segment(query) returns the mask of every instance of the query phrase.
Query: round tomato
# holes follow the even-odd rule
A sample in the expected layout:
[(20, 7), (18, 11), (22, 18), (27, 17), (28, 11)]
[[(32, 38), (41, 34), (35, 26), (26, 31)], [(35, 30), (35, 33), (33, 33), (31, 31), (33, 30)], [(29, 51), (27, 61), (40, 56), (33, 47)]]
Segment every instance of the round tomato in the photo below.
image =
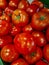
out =
[(9, 44), (5, 46), (4, 46), (1, 51), (1, 57), (3, 61), (7, 62), (11, 62), (17, 59), (19, 55), (15, 50), (14, 45), (13, 44)]
[(43, 55), (42, 52), (41, 48), (37, 47), (37, 49), (33, 52), (30, 54), (24, 56), (24, 57), (27, 61), (29, 64), (33, 64), (42, 58)]
[(41, 60), (39, 61), (34, 65), (49, 65), (47, 63)]
[(7, 4), (6, 0), (0, 0), (0, 7), (1, 9), (5, 9), (7, 5)]
[(18, 8), (21, 9), (26, 10), (29, 5), (28, 1), (26, 0), (21, 0), (18, 5)]
[(16, 35), (14, 39), (14, 43), (16, 50), (21, 54), (25, 54), (23, 55), (29, 54), (35, 50), (36, 48), (36, 44), (35, 44), (32, 36), (30, 35), (32, 34), (25, 33), (21, 33), (17, 35)]
[(45, 35), (41, 32), (34, 31), (33, 30), (32, 35), (36, 44), (41, 47), (45, 45), (47, 42)]
[(28, 64), (24, 59), (20, 58), (11, 63), (11, 65), (28, 65)]
[(44, 58), (49, 62), (49, 44), (45, 45), (45, 47), (43, 49)]
[(12, 26), (11, 33), (12, 36), (14, 36), (21, 32), (21, 28), (17, 26)]
[(12, 43), (12, 37), (8, 35), (6, 36), (4, 36), (0, 37), (0, 48), (1, 48), (8, 44)]
[(6, 21), (0, 20), (0, 36), (6, 35), (9, 34), (9, 33), (11, 29), (11, 24)]
[(13, 12), (12, 17), (12, 21), (15, 25), (20, 26), (21, 26), (21, 27), (26, 25), (28, 23), (29, 19), (28, 14), (23, 10), (17, 9)]
[(40, 31), (46, 29), (49, 25), (49, 14), (44, 12), (37, 12), (39, 13), (35, 13), (32, 17), (32, 21), (31, 19), (32, 25), (32, 26), (35, 30), (39, 30)]
[(46, 31), (46, 37), (49, 42), (49, 26)]
[(32, 24), (27, 24), (29, 25), (24, 26), (22, 30), (24, 31), (22, 32), (31, 33), (32, 33), (33, 29), (31, 25)]

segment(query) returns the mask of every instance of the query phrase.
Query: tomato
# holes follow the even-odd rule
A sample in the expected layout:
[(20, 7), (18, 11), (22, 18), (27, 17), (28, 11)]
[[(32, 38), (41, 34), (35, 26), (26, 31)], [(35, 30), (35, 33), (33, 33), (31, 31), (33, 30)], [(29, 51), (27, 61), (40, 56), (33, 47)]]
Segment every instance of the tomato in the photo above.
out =
[(21, 28), (17, 26), (12, 26), (11, 35), (14, 36), (21, 32)]
[(0, 16), (0, 20), (4, 20), (8, 22), (10, 22), (10, 17), (6, 14), (5, 13)]
[(39, 11), (39, 7), (36, 5), (35, 4), (28, 6), (28, 8), (26, 10), (28, 14), (32, 16), (34, 13)]
[(46, 36), (48, 42), (49, 40), (49, 26), (46, 31)]
[(49, 63), (49, 44), (48, 44), (44, 46), (43, 51), (44, 57)]
[(30, 54), (24, 56), (24, 57), (27, 61), (29, 64), (33, 64), (42, 58), (43, 55), (42, 52), (41, 48), (37, 47), (37, 49), (33, 52)]
[(0, 7), (1, 9), (5, 9), (7, 5), (7, 4), (6, 0), (0, 0)]
[(8, 7), (13, 10), (15, 10), (17, 8), (19, 1), (20, 0), (10, 0), (9, 3)]
[(36, 44), (35, 44), (32, 36), (30, 35), (32, 34), (25, 33), (21, 33), (17, 35), (16, 35), (14, 39), (14, 43), (16, 50), (18, 50), (19, 53), (24, 55), (29, 54), (35, 50), (36, 48)]
[(29, 25), (24, 26), (22, 30), (24, 31), (22, 32), (31, 33), (32, 33), (33, 29), (31, 25), (32, 24), (27, 24)]
[(47, 63), (41, 60), (39, 61), (34, 65), (49, 65)]
[(0, 48), (1, 48), (8, 44), (12, 43), (12, 37), (8, 35), (6, 36), (4, 36), (0, 37)]
[(35, 0), (37, 1), (33, 1), (31, 4), (31, 5), (35, 4), (35, 5), (39, 6), (40, 9), (44, 7), (44, 5), (41, 1)]
[(13, 10), (8, 7), (6, 7), (4, 11), (8, 16), (11, 16), (13, 12)]
[(6, 21), (0, 20), (0, 36), (6, 35), (9, 34), (9, 33), (11, 29), (11, 24)]
[(13, 44), (9, 44), (5, 46), (4, 46), (1, 51), (1, 57), (3, 61), (7, 62), (11, 62), (17, 59), (19, 55), (17, 52), (17, 50), (16, 52)]
[(24, 59), (20, 58), (11, 63), (11, 65), (28, 65), (28, 64)]
[(26, 10), (29, 5), (28, 1), (26, 0), (21, 0), (18, 5), (18, 8), (21, 9)]
[(44, 12), (37, 12), (39, 13), (35, 13), (32, 17), (32, 22), (31, 20), (32, 24), (32, 27), (36, 30), (41, 31), (45, 29), (49, 26), (49, 14)]
[(13, 12), (12, 16), (12, 20), (14, 24), (21, 27), (26, 25), (27, 24), (28, 24), (29, 19), (28, 14), (23, 10), (17, 9)]
[(33, 30), (32, 35), (36, 44), (41, 47), (45, 45), (47, 42), (45, 35), (41, 32), (35, 31), (34, 32)]

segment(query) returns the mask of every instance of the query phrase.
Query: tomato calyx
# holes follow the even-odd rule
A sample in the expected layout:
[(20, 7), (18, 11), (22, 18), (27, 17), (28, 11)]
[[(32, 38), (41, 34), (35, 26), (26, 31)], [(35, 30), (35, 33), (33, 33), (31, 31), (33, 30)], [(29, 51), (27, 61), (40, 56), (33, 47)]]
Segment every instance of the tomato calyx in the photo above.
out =
[(44, 20), (45, 18), (46, 17), (42, 16), (41, 15), (40, 20)]
[(33, 58), (36, 54), (36, 52), (34, 52), (30, 54), (31, 58), (33, 55)]

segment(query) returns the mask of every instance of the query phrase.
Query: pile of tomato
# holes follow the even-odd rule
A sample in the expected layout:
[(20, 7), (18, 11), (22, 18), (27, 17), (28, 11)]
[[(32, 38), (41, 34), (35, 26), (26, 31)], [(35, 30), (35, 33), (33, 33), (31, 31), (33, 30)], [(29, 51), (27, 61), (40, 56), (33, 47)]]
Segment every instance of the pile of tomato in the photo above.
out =
[(49, 65), (49, 9), (44, 7), (44, 4), (40, 1), (39, 0), (35, 0), (31, 3), (30, 4), (28, 0), (0, 0), (0, 57), (2, 60), (3, 61), (6, 63), (9, 63), (9, 65)]

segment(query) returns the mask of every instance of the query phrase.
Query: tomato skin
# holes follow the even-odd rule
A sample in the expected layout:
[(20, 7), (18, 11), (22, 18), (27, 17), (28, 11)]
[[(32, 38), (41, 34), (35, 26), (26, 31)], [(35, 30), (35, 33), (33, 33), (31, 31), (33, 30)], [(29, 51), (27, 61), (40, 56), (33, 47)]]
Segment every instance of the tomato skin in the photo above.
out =
[(41, 60), (39, 61), (34, 65), (49, 65), (47, 63)]
[(25, 56), (24, 57), (29, 64), (33, 64), (42, 58), (43, 54), (42, 55), (42, 51), (40, 47), (37, 47), (35, 51), (32, 53)]
[(0, 16), (0, 20), (4, 20), (8, 22), (10, 22), (10, 17), (6, 14), (5, 13)]
[(8, 35), (6, 36), (4, 36), (0, 37), (0, 48), (4, 47), (5, 45), (13, 43), (12, 42), (12, 37)]
[(20, 58), (11, 63), (11, 65), (28, 65), (28, 64), (24, 59)]
[(17, 35), (16, 35), (14, 39), (14, 43), (16, 50), (18, 50), (19, 53), (23, 55), (29, 54), (35, 50), (36, 48), (36, 44), (35, 44), (32, 36), (30, 35), (32, 34), (25, 33), (21, 33)]
[(9, 33), (11, 29), (11, 24), (6, 21), (0, 20), (0, 36), (3, 36), (9, 34)]
[(6, 7), (4, 11), (8, 16), (11, 16), (13, 12), (13, 10), (8, 7)]
[(28, 8), (26, 10), (27, 13), (31, 16), (36, 12), (40, 11), (39, 10), (39, 7), (36, 5), (35, 4), (28, 6)]
[(6, 0), (0, 0), (0, 7), (1, 9), (5, 9), (7, 5), (7, 4)]
[(24, 26), (22, 30), (23, 32), (28, 33), (32, 33), (33, 29), (31, 25), (32, 24), (27, 24), (29, 25)]
[(46, 31), (46, 36), (48, 42), (49, 40), (49, 26)]
[(44, 57), (49, 63), (49, 44), (48, 44), (44, 46), (43, 51)]
[(13, 12), (12, 17), (13, 24), (14, 24), (21, 27), (26, 25), (27, 23), (28, 25), (29, 19), (28, 14), (23, 10), (17, 9)]
[(36, 30), (41, 31), (45, 29), (49, 26), (49, 14), (44, 12), (37, 12), (39, 13), (35, 13), (32, 17), (32, 21), (31, 19), (32, 25), (32, 27)]
[(28, 1), (26, 0), (21, 0), (18, 5), (18, 8), (21, 9), (22, 9), (26, 11), (26, 10), (29, 5)]
[(11, 33), (12, 36), (14, 36), (20, 33), (21, 32), (21, 28), (17, 26), (12, 26)]
[(15, 50), (14, 45), (13, 44), (9, 44), (5, 46), (4, 46), (1, 51), (1, 57), (3, 61), (7, 62), (11, 62), (17, 59), (19, 55)]
[(9, 3), (8, 7), (13, 10), (15, 10), (17, 8), (19, 1), (20, 0), (10, 0)]
[(33, 30), (32, 35), (36, 44), (40, 47), (42, 47), (46, 45), (47, 41), (45, 36), (42, 32), (34, 31)]

